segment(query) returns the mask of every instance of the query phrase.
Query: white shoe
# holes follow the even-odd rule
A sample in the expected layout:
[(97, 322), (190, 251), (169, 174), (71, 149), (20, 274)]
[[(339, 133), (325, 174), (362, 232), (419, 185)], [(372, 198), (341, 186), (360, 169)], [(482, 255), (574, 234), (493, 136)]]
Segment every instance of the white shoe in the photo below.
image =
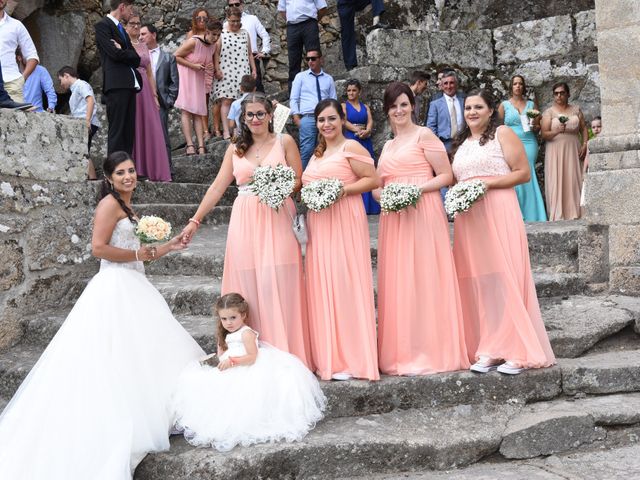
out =
[(332, 374), (332, 379), (335, 380), (340, 381), (344, 381), (352, 379), (353, 377), (350, 373), (344, 372), (340, 372), (338, 373)]
[(497, 367), (497, 371), (504, 374), (515, 375), (522, 373), (527, 368), (519, 367), (518, 367), (514, 365), (510, 362), (506, 362), (501, 365)]
[(470, 371), (481, 373), (487, 373), (494, 370), (498, 369), (498, 363), (493, 364), (489, 362), (492, 360), (488, 357), (480, 357), (477, 362), (470, 366)]

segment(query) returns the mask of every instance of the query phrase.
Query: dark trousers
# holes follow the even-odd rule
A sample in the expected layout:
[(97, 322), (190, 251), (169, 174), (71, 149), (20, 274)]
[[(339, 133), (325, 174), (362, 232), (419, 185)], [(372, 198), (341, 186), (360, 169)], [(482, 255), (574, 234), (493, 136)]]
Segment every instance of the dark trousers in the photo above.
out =
[(168, 114), (169, 112), (167, 108), (160, 106), (159, 110), (159, 114), (163, 130), (164, 138), (170, 167), (170, 171), (173, 177), (174, 171), (172, 161), (170, 140), (168, 130)]
[(113, 89), (104, 94), (106, 106), (106, 110), (108, 122), (108, 154), (118, 151), (125, 151), (131, 156), (135, 139), (136, 94), (135, 89)]
[(384, 5), (383, 0), (338, 0), (337, 4), (341, 27), (341, 37), (342, 49), (345, 66), (348, 70), (357, 66), (356, 47), (355, 20), (355, 13), (366, 8), (370, 3), (372, 6), (372, 16), (378, 16), (384, 12)]
[(255, 59), (256, 69), (256, 90), (264, 93), (264, 86), (262, 81), (263, 75), (266, 71), (267, 64), (270, 58), (268, 57), (263, 57), (261, 60)]
[(0, 102), (7, 102), (12, 100), (6, 91), (4, 87), (4, 83), (2, 75), (1, 64), (0, 67)]
[(311, 50), (316, 50), (320, 48), (319, 31), (318, 23), (316, 19), (309, 19), (300, 23), (292, 24), (287, 24), (287, 38), (288, 60), (289, 65), (288, 84), (289, 92), (291, 92), (291, 86), (294, 78), (301, 70), (301, 64), (303, 52), (307, 52)]
[(100, 128), (95, 125), (91, 124), (90, 126), (90, 130), (88, 136), (88, 152), (90, 153), (92, 143), (92, 139)]

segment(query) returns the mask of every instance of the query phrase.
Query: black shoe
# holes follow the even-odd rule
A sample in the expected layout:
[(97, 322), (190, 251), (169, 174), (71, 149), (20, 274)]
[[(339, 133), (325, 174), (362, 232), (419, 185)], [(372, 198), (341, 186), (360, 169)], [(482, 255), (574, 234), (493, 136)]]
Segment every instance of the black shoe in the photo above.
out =
[(19, 103), (12, 100), (6, 100), (8, 101), (0, 102), (0, 108), (10, 109), (17, 110), (28, 110), (33, 108), (33, 105), (29, 103)]
[(389, 23), (382, 20), (381, 19), (378, 23), (372, 26), (371, 30), (380, 29), (390, 29), (392, 28), (390, 24)]

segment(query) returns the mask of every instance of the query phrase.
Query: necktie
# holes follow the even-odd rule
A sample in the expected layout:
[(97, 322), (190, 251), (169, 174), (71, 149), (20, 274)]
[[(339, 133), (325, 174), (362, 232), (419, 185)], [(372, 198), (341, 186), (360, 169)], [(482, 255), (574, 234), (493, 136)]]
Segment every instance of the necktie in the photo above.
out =
[(125, 46), (127, 42), (127, 35), (124, 28), (121, 23), (120, 24), (119, 22), (117, 27), (124, 41), (125, 41)]
[(450, 135), (453, 139), (456, 135), (458, 130), (457, 125), (457, 113), (455, 104), (456, 102), (455, 96), (451, 103), (450, 115), (451, 119), (451, 133)]
[(313, 74), (315, 78), (316, 84), (317, 95), (318, 101), (319, 103), (322, 99), (321, 92), (319, 80), (319, 75), (321, 74), (315, 75), (317, 74)]

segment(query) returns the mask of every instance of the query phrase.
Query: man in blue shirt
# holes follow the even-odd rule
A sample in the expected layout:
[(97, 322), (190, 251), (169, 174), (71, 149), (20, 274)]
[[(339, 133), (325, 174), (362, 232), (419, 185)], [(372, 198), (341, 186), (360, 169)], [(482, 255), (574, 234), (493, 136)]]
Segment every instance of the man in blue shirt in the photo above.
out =
[(333, 78), (322, 70), (322, 51), (318, 48), (307, 51), (306, 60), (309, 65), (309, 69), (297, 74), (292, 84), (290, 98), (290, 107), (294, 122), (299, 127), (299, 144), (302, 163), (305, 168), (316, 146), (318, 132), (316, 126), (314, 111), (317, 104), (322, 100), (329, 98), (337, 99), (335, 84)]
[[(57, 104), (57, 97), (51, 76), (43, 66), (38, 64), (26, 80), (23, 87), (23, 97), (25, 101), (31, 103), (35, 108), (36, 112), (44, 112), (43, 97), (43, 93), (47, 97), (47, 111), (53, 113)], [(27, 65), (27, 61), (23, 56), (19, 47), (15, 53), (19, 71), (23, 73)]]

